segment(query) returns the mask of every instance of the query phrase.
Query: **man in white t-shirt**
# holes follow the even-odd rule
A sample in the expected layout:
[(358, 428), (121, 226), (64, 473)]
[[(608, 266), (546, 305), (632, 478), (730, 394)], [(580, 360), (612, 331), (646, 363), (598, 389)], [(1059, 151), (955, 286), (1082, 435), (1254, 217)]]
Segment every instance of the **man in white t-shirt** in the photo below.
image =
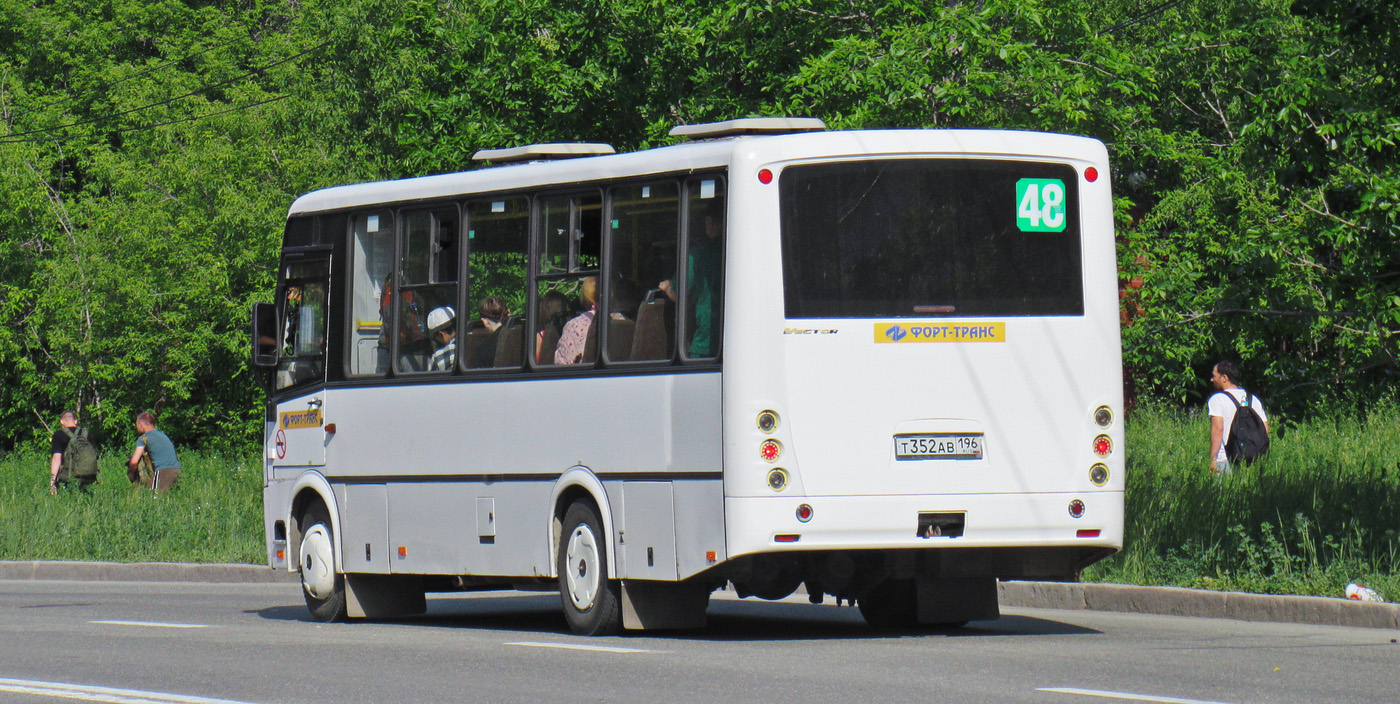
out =
[(1229, 394), (1242, 405), (1247, 405), (1253, 408), (1263, 422), (1266, 434), (1268, 430), (1268, 420), (1263, 407), (1257, 396), (1250, 394), (1246, 401), (1247, 392), (1238, 385), (1240, 374), (1237, 366), (1231, 361), (1221, 361), (1212, 368), (1211, 383), (1218, 390), (1208, 399), (1207, 408), (1211, 424), (1210, 438), (1211, 442), (1210, 456), (1212, 472), (1216, 474), (1228, 473), (1231, 469), (1226, 456), (1225, 442), (1228, 438), (1238, 408), (1224, 394)]

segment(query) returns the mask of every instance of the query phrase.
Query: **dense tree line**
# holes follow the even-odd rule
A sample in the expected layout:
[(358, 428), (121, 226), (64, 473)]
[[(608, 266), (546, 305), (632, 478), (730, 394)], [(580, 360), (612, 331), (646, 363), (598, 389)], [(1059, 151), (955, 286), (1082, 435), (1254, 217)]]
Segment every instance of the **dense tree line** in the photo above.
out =
[(260, 392), (245, 358), (249, 304), (270, 299), (282, 216), (296, 194), (338, 183), (460, 170), (475, 149), (547, 141), (606, 141), (623, 151), (662, 144), (671, 125), (755, 115), (812, 115), (837, 128), (923, 127), (1051, 130), (1095, 136), (1111, 146), (1124, 291), (1125, 353), (1134, 394), (1184, 402), (1205, 391), (1200, 373), (1218, 357), (1240, 358), (1264, 395), (1297, 410), (1338, 389), (1362, 399), (1383, 393), (1400, 351), (1400, 243), (1397, 239), (1400, 9), (1386, 0), (1103, 0), (715, 0), (245, 0), (238, 2), (0, 0), (0, 449), (36, 442), (59, 409), (72, 408), (106, 434), (126, 433), (133, 412), (155, 406), (172, 434), (188, 442), (237, 446), (257, 437)]

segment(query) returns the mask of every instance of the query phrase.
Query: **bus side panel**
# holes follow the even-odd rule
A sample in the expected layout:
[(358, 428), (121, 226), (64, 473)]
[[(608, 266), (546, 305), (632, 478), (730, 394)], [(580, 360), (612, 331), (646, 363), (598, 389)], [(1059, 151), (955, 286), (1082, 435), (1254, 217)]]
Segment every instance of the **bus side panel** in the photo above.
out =
[(621, 489), (622, 502), (612, 502), (621, 515), (616, 525), (620, 526), (617, 540), (618, 574), (624, 578), (671, 581), (690, 577), (725, 559), (723, 486), (720, 480), (682, 480), (609, 483), (608, 490), (611, 496)]
[(545, 482), (421, 482), (392, 484), (389, 488), (390, 566), (396, 574), (539, 576), (550, 575), (549, 523), (540, 519), (540, 507), (547, 504), (551, 486)]
[(678, 579), (686, 579), (727, 559), (725, 535), (724, 490), (722, 480), (686, 480), (674, 482), (674, 490)]
[[(682, 476), (706, 488), (677, 491), (674, 512), (683, 533), (698, 521), (710, 527), (722, 521), (721, 481), (720, 376), (717, 369), (699, 373), (449, 382), (329, 388), (327, 422), (336, 424), (337, 432), (327, 440), (327, 473), (336, 484), (387, 486), (388, 568), (394, 573), (499, 576), (534, 576), (550, 574), (550, 492), (556, 478), (572, 467), (583, 466), (605, 480), (614, 510), (622, 501), (620, 480), (634, 478), (665, 483)], [(669, 558), (689, 575), (705, 567), (708, 551), (722, 551), (721, 539), (687, 539), (683, 558)], [(354, 530), (375, 530), (375, 516), (361, 516), (352, 504), (342, 518)], [(343, 547), (345, 557), (358, 553), (363, 563), (364, 540)], [(624, 555), (615, 535), (610, 537), (615, 555)]]

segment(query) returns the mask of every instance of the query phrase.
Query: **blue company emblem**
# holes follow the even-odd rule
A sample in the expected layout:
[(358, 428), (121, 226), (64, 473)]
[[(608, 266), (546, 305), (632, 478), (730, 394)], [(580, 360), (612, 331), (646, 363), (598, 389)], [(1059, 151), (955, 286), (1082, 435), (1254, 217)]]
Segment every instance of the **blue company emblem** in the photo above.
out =
[(885, 335), (894, 342), (898, 342), (908, 334), (906, 330), (901, 325), (895, 325), (887, 328)]

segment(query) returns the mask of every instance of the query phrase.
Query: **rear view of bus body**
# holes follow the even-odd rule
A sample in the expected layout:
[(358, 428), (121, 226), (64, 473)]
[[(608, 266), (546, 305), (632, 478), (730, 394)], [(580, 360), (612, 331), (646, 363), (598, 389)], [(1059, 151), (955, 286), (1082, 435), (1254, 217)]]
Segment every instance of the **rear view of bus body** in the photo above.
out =
[[(1068, 579), (1122, 546), (1122, 394), (1114, 250), (1106, 151), (1095, 139), (1034, 133), (924, 130), (823, 132), (804, 120), (743, 120), (684, 129), (701, 141), (634, 153), (521, 163), (457, 174), (335, 188), (302, 196), (291, 210), (277, 305), (262, 308), (254, 342), (283, 334), (299, 344), (257, 347), (257, 358), (278, 368), (269, 402), (265, 499), (269, 565), (302, 573), (308, 604), (319, 619), (375, 617), (420, 611), (425, 591), (557, 588), (570, 629), (589, 634), (702, 625), (709, 594), (718, 587), (773, 600), (804, 589), (815, 603), (827, 595), (855, 602), (875, 626), (951, 625), (997, 616), (996, 579)], [(450, 336), (425, 326), (428, 310), (456, 310), (456, 362), (438, 366)], [(476, 325), (471, 313), (486, 296), (507, 302), (511, 315), (496, 331)], [(539, 350), (578, 333), (567, 364)]]

